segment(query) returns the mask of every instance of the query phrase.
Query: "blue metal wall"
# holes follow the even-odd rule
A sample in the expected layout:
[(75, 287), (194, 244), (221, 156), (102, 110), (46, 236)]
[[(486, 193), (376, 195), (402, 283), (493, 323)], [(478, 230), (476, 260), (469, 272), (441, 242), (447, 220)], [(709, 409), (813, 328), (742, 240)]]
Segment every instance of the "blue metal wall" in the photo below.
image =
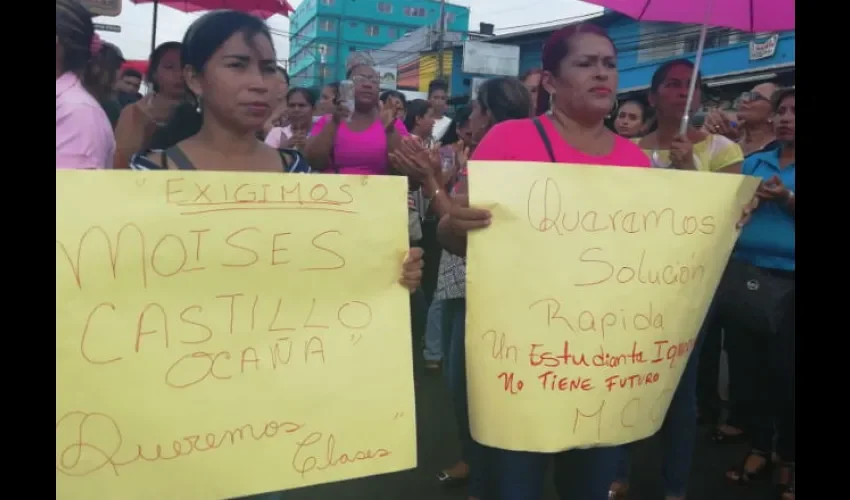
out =
[[(682, 38), (664, 32), (664, 26), (653, 25), (649, 28), (627, 17), (613, 13), (590, 20), (607, 29), (618, 50), (619, 86), (621, 90), (648, 86), (653, 72), (666, 61), (675, 58), (693, 58), (693, 52), (647, 60), (640, 60), (639, 42), (657, 48), (662, 48)], [(795, 32), (781, 32), (776, 51), (771, 57), (750, 61), (749, 52), (749, 35), (739, 37), (740, 41), (724, 46), (706, 49), (702, 61), (703, 76), (707, 78), (764, 70), (780, 65), (792, 65), (795, 61)], [(520, 74), (530, 69), (540, 67), (543, 42), (553, 31), (549, 30), (507, 38), (497, 37), (492, 43), (516, 45), (520, 47)], [(452, 77), (452, 94), (456, 96), (470, 93), (469, 85), (462, 83), (474, 77), (487, 77), (491, 75), (472, 75), (462, 73), (462, 50), (458, 48), (455, 53)], [(698, 33), (698, 28), (686, 28), (670, 24), (668, 29), (678, 29), (693, 37)]]

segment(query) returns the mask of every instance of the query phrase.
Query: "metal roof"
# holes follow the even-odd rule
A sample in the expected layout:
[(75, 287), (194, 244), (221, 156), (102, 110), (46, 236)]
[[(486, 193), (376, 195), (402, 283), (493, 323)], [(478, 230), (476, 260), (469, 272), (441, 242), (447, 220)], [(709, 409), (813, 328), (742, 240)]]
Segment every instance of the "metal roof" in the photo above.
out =
[(487, 39), (488, 42), (496, 42), (518, 38), (543, 33), (549, 33), (566, 26), (600, 19), (606, 16), (613, 16), (618, 14), (611, 12), (601, 12), (569, 19), (569, 22), (565, 22), (532, 29), (512, 32), (493, 36)]

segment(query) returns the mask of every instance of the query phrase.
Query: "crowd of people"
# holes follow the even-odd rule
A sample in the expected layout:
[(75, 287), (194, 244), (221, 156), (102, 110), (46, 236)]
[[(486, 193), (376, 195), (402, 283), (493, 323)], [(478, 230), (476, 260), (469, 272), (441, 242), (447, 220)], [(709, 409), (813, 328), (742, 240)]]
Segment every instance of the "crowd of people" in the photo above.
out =
[[(701, 78), (689, 60), (669, 60), (655, 71), (645, 100), (617, 101), (617, 50), (604, 30), (592, 24), (573, 24), (556, 31), (544, 44), (540, 68), (518, 78), (500, 77), (483, 82), (470, 104), (448, 115), (448, 85), (440, 79), (430, 83), (427, 99), (407, 101), (401, 92), (380, 90), (380, 76), (368, 62), (353, 60), (345, 77), (354, 84), (354, 109), (341, 100), (339, 83), (316, 90), (291, 86), (286, 71), (279, 66), (269, 30), (261, 19), (236, 11), (212, 11), (195, 20), (181, 42), (164, 42), (151, 53), (147, 74), (121, 69), (122, 51), (96, 37), (89, 13), (75, 0), (57, 0), (56, 69), (56, 168), (160, 170), (169, 169), (407, 176), (410, 252), (400, 271), (402, 281), (411, 291), (413, 329), (422, 333), (425, 367), (443, 372), (453, 402), (463, 455), (436, 476), (444, 484), (464, 483), (470, 499), (540, 500), (547, 466), (554, 461), (556, 489), (560, 498), (596, 500), (628, 497), (629, 447), (601, 447), (550, 454), (493, 449), (475, 442), (469, 432), (464, 345), (466, 234), (499, 223), (485, 210), (468, 206), (467, 160), (528, 161), (642, 168), (661, 168), (752, 175), (763, 181), (739, 220), (740, 236), (660, 431), (664, 449), (663, 478), (667, 500), (684, 499), (699, 421), (714, 425), (710, 438), (717, 443), (749, 443), (749, 452), (722, 478), (743, 487), (757, 481), (774, 481), (781, 500), (795, 499), (795, 355), (795, 90), (763, 82), (741, 96), (736, 115), (713, 111), (702, 126), (679, 133), (691, 78), (698, 78), (693, 112), (702, 101)], [(721, 350), (729, 357), (729, 411), (724, 413), (717, 387)], [(151, 88), (145, 96), (138, 92), (143, 81)]]

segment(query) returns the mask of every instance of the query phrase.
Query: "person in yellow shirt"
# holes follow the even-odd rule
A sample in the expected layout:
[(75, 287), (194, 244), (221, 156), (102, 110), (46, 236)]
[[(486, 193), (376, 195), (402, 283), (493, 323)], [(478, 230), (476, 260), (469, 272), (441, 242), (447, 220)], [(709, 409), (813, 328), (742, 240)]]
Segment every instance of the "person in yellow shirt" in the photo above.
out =
[[(670, 61), (660, 66), (652, 76), (649, 94), (649, 103), (655, 110), (655, 128), (636, 142), (651, 159), (653, 167), (710, 172), (740, 173), (743, 157), (741, 147), (733, 141), (721, 135), (714, 135), (690, 125), (684, 135), (679, 134), (681, 120), (685, 112), (690, 79), (695, 75), (693, 63), (684, 59)], [(696, 399), (697, 365), (704, 336), (701, 332), (683, 373), (660, 432), (664, 448), (663, 476), (666, 500), (684, 500), (691, 465), (697, 428), (697, 403)], [(628, 488), (628, 450), (624, 447), (618, 466), (617, 480), (610, 486), (609, 498), (623, 498)], [(692, 103), (691, 116), (696, 111), (701, 101), (701, 76), (697, 73), (698, 80)]]
[[(688, 89), (694, 68), (692, 62), (685, 60), (674, 60), (666, 63), (657, 69), (651, 81), (649, 101), (656, 113), (656, 128), (641, 139), (638, 144), (650, 157), (654, 167), (717, 172), (740, 173), (743, 160), (743, 152), (737, 143), (721, 135), (711, 134), (690, 125), (684, 137), (679, 135), (680, 122), (685, 110)], [(701, 78), (698, 74), (698, 81), (693, 100), (691, 114), (697, 110), (701, 100)]]

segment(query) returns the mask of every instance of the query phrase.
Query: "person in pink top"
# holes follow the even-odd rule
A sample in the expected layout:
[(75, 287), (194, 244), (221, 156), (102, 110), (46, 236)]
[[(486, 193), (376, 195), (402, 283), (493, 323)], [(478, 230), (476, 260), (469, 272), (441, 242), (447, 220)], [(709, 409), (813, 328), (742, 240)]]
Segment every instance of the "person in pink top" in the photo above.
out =
[(105, 111), (85, 87), (95, 85), (100, 78), (101, 68), (97, 60), (103, 44), (94, 32), (91, 14), (76, 0), (56, 0), (56, 169), (96, 169), (111, 168), (115, 151), (115, 141), (111, 125)]
[[(482, 113), (487, 131), (474, 149), (470, 160), (489, 161), (545, 162), (647, 168), (651, 166), (649, 158), (634, 144), (607, 129), (603, 122), (614, 106), (618, 81), (617, 56), (613, 43), (603, 29), (590, 24), (570, 25), (553, 33), (543, 46), (541, 83), (537, 97), (537, 117), (503, 121), (497, 116), (489, 116), (493, 107), (489, 102), (474, 103), (472, 122), (481, 123)], [(572, 450), (554, 454), (510, 451), (482, 446), (481, 470), (483, 496), (508, 500), (539, 500), (543, 497), (544, 479), (550, 462), (554, 460), (555, 487), (560, 498), (607, 498), (609, 484), (615, 476), (618, 450), (611, 447)], [(466, 186), (461, 185), (448, 214), (441, 218), (438, 228), (438, 238), (447, 250), (457, 255), (466, 255), (466, 232), (499, 223), (491, 219), (488, 211), (469, 207)], [(569, 416), (552, 415), (569, 425)]]
[(347, 77), (354, 82), (355, 110), (347, 110), (341, 102), (333, 114), (323, 116), (313, 126), (306, 147), (306, 157), (313, 170), (346, 174), (365, 175), (385, 175), (390, 173), (388, 153), (398, 147), (401, 137), (410, 135), (403, 124), (395, 118), (393, 109), (382, 110), (379, 98), (380, 77), (372, 67), (364, 64), (357, 64), (349, 70)]

